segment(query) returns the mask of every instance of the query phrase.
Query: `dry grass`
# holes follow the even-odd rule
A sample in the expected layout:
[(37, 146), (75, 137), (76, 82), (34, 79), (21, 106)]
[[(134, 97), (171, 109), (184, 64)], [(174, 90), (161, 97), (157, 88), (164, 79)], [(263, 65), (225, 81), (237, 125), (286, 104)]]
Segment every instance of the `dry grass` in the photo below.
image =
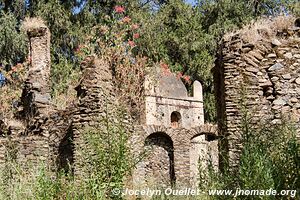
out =
[(246, 42), (248, 42), (254, 44), (259, 41), (264, 39), (266, 40), (270, 40), (276, 37), (277, 33), (280, 32), (284, 32), (288, 30), (289, 28), (293, 27), (294, 22), (296, 18), (293, 16), (277, 16), (279, 17), (271, 18), (262, 18), (256, 21), (252, 21), (249, 25), (244, 26), (241, 30), (235, 31), (232, 32), (227, 34), (224, 38), (227, 39), (231, 38), (232, 36), (236, 34), (240, 34), (242, 39)]
[(1, 92), (0, 93), (0, 112), (4, 118), (8, 119), (12, 119), (14, 115), (15, 108), (13, 108), (13, 102), (19, 100), (22, 92), (22, 90), (18, 88), (19, 89), (15, 89), (8, 86), (3, 86), (5, 87), (0, 88)]
[(43, 28), (47, 28), (47, 27), (43, 19), (39, 17), (32, 18), (26, 17), (22, 25), (21, 29), (25, 31), (34, 30), (34, 29)]
[(75, 102), (77, 97), (77, 93), (74, 88), (75, 86), (74, 87), (70, 86), (65, 93), (60, 93), (54, 92), (52, 102), (54, 104), (56, 108), (60, 110), (64, 110), (68, 108), (68, 106), (69, 106)]
[[(2, 70), (2, 72), (6, 78), (7, 82), (5, 86), (1, 87), (0, 88), (0, 113), (1, 117), (8, 119), (12, 119), (17, 108), (15, 107), (18, 105), (13, 106), (18, 102), (19, 102), (22, 92), (22, 84), (25, 80), (26, 74), (28, 67), (28, 63), (26, 62), (22, 64), (16, 64), (18, 65), (11, 67), (14, 69), (8, 72)], [(14, 76), (14, 73), (16, 73), (16, 76)]]

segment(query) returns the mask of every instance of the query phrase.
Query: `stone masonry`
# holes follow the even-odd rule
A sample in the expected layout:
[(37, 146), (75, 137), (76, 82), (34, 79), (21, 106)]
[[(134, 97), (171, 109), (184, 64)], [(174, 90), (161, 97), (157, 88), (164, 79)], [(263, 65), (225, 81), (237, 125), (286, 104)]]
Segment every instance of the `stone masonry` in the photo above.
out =
[(5, 119), (1, 120), (0, 153), (0, 163), (3, 168), (8, 156), (15, 159), (20, 164), (28, 167), (39, 166), (43, 163), (60, 168), (67, 168), (67, 160), (72, 162), (73, 158), (72, 151), (72, 146), (67, 138), (71, 135), (69, 128), (71, 123), (72, 113), (72, 109), (64, 110), (57, 110), (51, 105), (50, 88), (49, 80), (50, 78), (50, 33), (48, 28), (43, 23), (38, 26), (30, 27), (26, 30), (29, 38), (29, 56), (31, 59), (31, 64), (28, 70), (27, 78), (25, 82), (21, 100), (21, 106), (14, 119)]
[(246, 30), (246, 32), (240, 31), (232, 34), (224, 38), (223, 46), (220, 49), (219, 55), (214, 72), (218, 114), (220, 134), (224, 138), (220, 142), (220, 152), (227, 161), (221, 159), (220, 163), (228, 162), (231, 167), (237, 166), (241, 149), (241, 122), (243, 114), (241, 105), (244, 104), (248, 109), (249, 117), (251, 114), (251, 122), (254, 127), (259, 122), (269, 121), (274, 124), (280, 124), (283, 116), (299, 125), (300, 118), (300, 34), (299, 19), (289, 24), (291, 20), (288, 18), (279, 17), (272, 20), (267, 20), (262, 27), (254, 25)]
[[(12, 147), (16, 153), (15, 158), (19, 163), (30, 166), (39, 166), (42, 162), (50, 166), (55, 170), (59, 169), (72, 170), (77, 176), (82, 175), (82, 165), (84, 161), (81, 152), (86, 146), (82, 136), (87, 127), (102, 126), (100, 118), (108, 117), (112, 120), (116, 120), (115, 111), (119, 106), (112, 70), (109, 63), (102, 59), (92, 56), (86, 58), (81, 65), (82, 75), (77, 88), (77, 100), (74, 105), (69, 107), (65, 110), (59, 110), (51, 103), (50, 88), (50, 31), (43, 23), (38, 26), (28, 28), (27, 32), (30, 44), (30, 55), (32, 62), (29, 68), (21, 99), (22, 105), (20, 111), (14, 119), (9, 119), (0, 120), (0, 160), (1, 166), (5, 166), (7, 153)], [(145, 97), (144, 108), (141, 108), (142, 123), (129, 116), (125, 115), (122, 120), (126, 123), (126, 130), (131, 133), (130, 144), (134, 155), (138, 157), (145, 155), (137, 165), (133, 173), (133, 187), (150, 186), (197, 186), (199, 174), (198, 169), (200, 163), (205, 169), (210, 161), (216, 168), (218, 164), (218, 151), (217, 130), (216, 126), (209, 124), (204, 124), (202, 87), (200, 82), (195, 81), (193, 85), (193, 96), (189, 96), (183, 82), (170, 73), (165, 74), (158, 70), (146, 79), (145, 86)], [(70, 163), (73, 168), (69, 169)]]
[(76, 88), (78, 98), (77, 107), (74, 113), (72, 128), (74, 135), (74, 142), (75, 150), (74, 154), (75, 162), (75, 174), (78, 176), (84, 175), (85, 172), (81, 171), (83, 167), (85, 161), (81, 154), (83, 149), (87, 147), (82, 136), (87, 129), (87, 127), (96, 127), (101, 129), (102, 125), (99, 121), (106, 118), (117, 118), (114, 111), (118, 107), (118, 103), (115, 97), (114, 89), (112, 79), (113, 79), (112, 72), (110, 68), (108, 63), (98, 58), (92, 57), (87, 57), (81, 65), (82, 72), (82, 76), (81, 80)]
[(50, 32), (48, 28), (43, 23), (37, 28), (28, 28), (27, 32), (29, 39), (29, 58), (31, 59), (31, 63), (30, 67), (28, 71), (28, 76), (25, 82), (24, 91), (21, 99), (24, 109), (23, 113), (27, 115), (26, 118), (30, 119), (30, 117), (34, 116), (37, 112), (46, 114), (50, 103), (51, 98), (50, 93), (50, 85), (49, 81), (50, 73), (51, 60), (50, 55)]
[(193, 97), (188, 96), (187, 91), (182, 81), (170, 73), (164, 73), (157, 69), (156, 72), (147, 77), (145, 84), (145, 123), (137, 129), (138, 134), (134, 135), (134, 150), (135, 154), (146, 154), (145, 158), (139, 163), (133, 175), (134, 183), (135, 187), (155, 186), (166, 187), (176, 184), (176, 186), (196, 186), (198, 181), (199, 174), (198, 169), (199, 165), (198, 161), (201, 160), (201, 165), (207, 167), (209, 161), (217, 168), (218, 162), (218, 144), (216, 138), (216, 134), (217, 130), (215, 126), (208, 124), (204, 124), (202, 89), (200, 82), (195, 81), (193, 85)]

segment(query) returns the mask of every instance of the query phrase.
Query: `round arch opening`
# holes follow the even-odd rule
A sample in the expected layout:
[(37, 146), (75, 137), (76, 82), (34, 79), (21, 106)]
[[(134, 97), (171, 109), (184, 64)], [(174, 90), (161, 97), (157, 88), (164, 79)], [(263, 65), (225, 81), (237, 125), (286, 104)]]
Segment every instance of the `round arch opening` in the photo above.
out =
[(172, 112), (170, 117), (171, 123), (171, 127), (174, 128), (179, 128), (181, 125), (182, 117), (181, 119), (181, 114), (179, 112), (175, 111), (173, 112)]
[(145, 178), (146, 182), (150, 185), (154, 183), (160, 186), (171, 186), (175, 184), (174, 158), (174, 151), (173, 142), (170, 136), (163, 132), (157, 132), (153, 133), (146, 138), (145, 143), (146, 156), (145, 163)]

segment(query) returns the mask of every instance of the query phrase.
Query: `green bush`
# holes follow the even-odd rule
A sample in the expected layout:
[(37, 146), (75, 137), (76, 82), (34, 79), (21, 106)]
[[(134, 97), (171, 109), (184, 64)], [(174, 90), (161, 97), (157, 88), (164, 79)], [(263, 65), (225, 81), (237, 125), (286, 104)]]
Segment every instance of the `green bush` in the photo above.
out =
[(24, 62), (25, 58), (27, 54), (27, 41), (24, 32), (20, 31), (19, 28), (20, 25), (17, 20), (15, 16), (11, 13), (10, 12), (6, 13), (0, 10), (0, 53), (1, 51), (0, 58), (0, 69), (2, 64), (3, 66), (8, 65), (12, 66), (23, 62)]
[[(267, 190), (271, 188), (279, 192), (283, 190), (298, 190), (295, 198), (299, 198), (300, 178), (300, 144), (296, 137), (296, 129), (294, 124), (284, 121), (280, 124), (265, 123), (254, 129), (248, 120), (242, 123), (242, 141), (243, 147), (240, 158), (240, 163), (238, 171), (233, 172), (228, 169), (221, 173), (215, 172), (210, 168), (209, 173), (208, 180), (200, 186), (206, 190), (215, 189), (230, 189), (234, 190), (238, 189), (245, 190)], [(239, 196), (234, 199), (288, 199), (292, 196), (283, 196), (279, 195), (273, 196), (248, 196)], [(228, 199), (233, 198), (232, 196), (210, 196), (209, 199)]]
[(116, 188), (121, 190), (124, 187), (126, 179), (134, 165), (130, 157), (130, 153), (128, 145), (128, 139), (130, 135), (127, 130), (126, 125), (123, 121), (125, 113), (112, 107), (109, 111), (113, 111), (115, 117), (110, 116), (107, 109), (106, 115), (97, 121), (97, 125), (91, 127), (87, 127), (82, 136), (84, 146), (80, 152), (82, 156), (82, 160), (78, 161), (83, 168), (79, 170), (83, 173), (75, 176), (63, 172), (55, 173), (43, 163), (39, 166), (22, 163), (22, 167), (16, 160), (16, 153), (13, 143), (7, 149), (7, 157), (5, 165), (1, 170), (0, 185), (0, 198), (5, 200), (34, 199), (46, 200), (63, 199), (94, 199), (98, 200), (111, 199), (122, 199), (122, 195), (113, 195), (112, 190)]
[[(113, 196), (111, 192), (114, 188), (121, 189), (124, 187), (125, 176), (131, 171), (132, 163), (130, 158), (130, 154), (128, 146), (128, 139), (130, 135), (126, 130), (126, 128), (121, 119), (104, 117), (98, 121), (98, 125), (92, 128), (87, 129), (83, 136), (86, 144), (88, 144), (87, 148), (82, 149), (83, 159), (88, 161), (84, 167), (83, 171), (88, 173), (84, 176), (88, 177), (84, 182), (86, 189), (93, 199), (99, 199), (103, 198), (112, 199), (121, 199), (121, 196)], [(126, 114), (121, 112), (116, 116), (123, 116)]]

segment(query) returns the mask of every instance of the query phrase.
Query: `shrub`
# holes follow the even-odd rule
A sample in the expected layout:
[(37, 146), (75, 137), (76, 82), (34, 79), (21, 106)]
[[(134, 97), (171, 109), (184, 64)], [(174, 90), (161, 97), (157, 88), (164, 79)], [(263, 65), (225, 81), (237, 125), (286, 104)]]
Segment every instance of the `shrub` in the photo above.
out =
[(124, 186), (125, 177), (129, 175), (132, 167), (133, 167), (132, 161), (130, 157), (130, 151), (128, 145), (128, 139), (131, 135), (127, 130), (125, 125), (120, 117), (126, 115), (121, 110), (118, 113), (114, 113), (116, 117), (108, 117), (106, 112), (106, 117), (97, 120), (97, 124), (93, 127), (88, 127), (83, 135), (83, 139), (86, 147), (82, 148), (83, 162), (85, 163), (83, 166), (84, 180), (81, 180), (84, 185), (85, 190), (89, 196), (87, 197), (94, 199), (121, 199), (121, 196), (112, 195), (111, 191), (114, 189), (122, 189)]
[[(300, 144), (296, 137), (296, 132), (295, 125), (283, 120), (283, 123), (274, 125), (268, 122), (260, 125), (259, 127), (254, 128), (249, 121), (245, 121), (242, 125), (243, 147), (240, 160), (239, 170), (234, 174), (227, 169), (221, 175), (210, 168), (207, 182), (202, 186), (205, 190), (216, 189), (231, 189), (233, 190), (238, 188), (242, 190), (267, 190), (271, 188), (279, 192), (282, 190), (298, 190), (295, 198), (299, 198), (300, 178), (300, 174), (299, 170), (300, 166)], [(274, 196), (238, 196), (237, 199), (287, 199), (291, 196)], [(233, 197), (227, 196), (210, 196), (210, 199), (227, 199)]]

